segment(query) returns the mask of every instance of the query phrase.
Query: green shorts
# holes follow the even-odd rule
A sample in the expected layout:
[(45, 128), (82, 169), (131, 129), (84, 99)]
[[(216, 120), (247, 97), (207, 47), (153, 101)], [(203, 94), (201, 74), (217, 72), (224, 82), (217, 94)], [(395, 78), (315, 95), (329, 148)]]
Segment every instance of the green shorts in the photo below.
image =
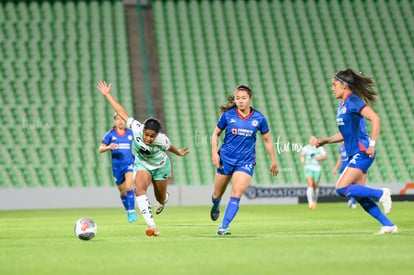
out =
[(309, 178), (309, 177), (313, 178), (313, 180), (319, 183), (321, 176), (321, 171), (315, 171), (308, 169), (305, 168), (304, 170), (305, 172), (305, 178)]
[(159, 168), (153, 170), (149, 170), (149, 169), (142, 165), (140, 161), (136, 159), (134, 165), (134, 175), (138, 170), (142, 170), (147, 171), (152, 175), (152, 179), (155, 180), (164, 180), (168, 179), (171, 175), (171, 166), (169, 158), (166, 158), (166, 160), (163, 166)]

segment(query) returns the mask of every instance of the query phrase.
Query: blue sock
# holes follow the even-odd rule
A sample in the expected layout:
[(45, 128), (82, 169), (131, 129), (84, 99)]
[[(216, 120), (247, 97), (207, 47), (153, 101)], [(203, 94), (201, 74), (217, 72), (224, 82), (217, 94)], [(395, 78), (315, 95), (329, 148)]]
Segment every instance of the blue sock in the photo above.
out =
[(220, 205), (221, 199), (222, 198), (214, 199), (213, 194), (211, 198), (214, 208), (216, 209), (214, 210), (218, 210)]
[(239, 205), (240, 199), (235, 197), (230, 197), (230, 200), (227, 205), (221, 227), (222, 229), (228, 228), (228, 227), (231, 222), (236, 215), (239, 209)]
[(373, 217), (379, 221), (383, 226), (393, 226), (394, 224), (383, 214), (381, 210), (378, 206), (372, 199), (368, 198), (361, 198), (359, 202), (360, 204), (364, 209), (367, 212)]
[(362, 198), (369, 198), (371, 197), (376, 199), (380, 199), (383, 193), (384, 192), (380, 189), (376, 189), (357, 184), (352, 184), (352, 185), (338, 189), (336, 191), (339, 195), (344, 196), (350, 196)]
[(351, 204), (356, 204), (356, 201), (354, 197), (352, 195), (350, 198), (349, 196), (349, 201), (351, 201)]
[(120, 197), (122, 202), (125, 209), (128, 210), (127, 196), (123, 196), (121, 195)]
[(127, 207), (126, 210), (135, 210), (135, 197), (134, 190), (130, 190), (126, 192)]

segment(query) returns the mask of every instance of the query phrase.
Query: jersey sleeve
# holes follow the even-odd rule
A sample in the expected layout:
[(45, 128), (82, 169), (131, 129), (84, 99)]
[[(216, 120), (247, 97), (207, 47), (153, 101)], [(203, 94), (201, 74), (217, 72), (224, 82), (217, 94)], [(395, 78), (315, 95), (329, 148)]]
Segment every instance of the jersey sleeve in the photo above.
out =
[(325, 156), (326, 154), (326, 152), (324, 148), (323, 147), (319, 147), (319, 151), (321, 156)]
[(222, 130), (226, 128), (227, 124), (226, 113), (223, 113), (220, 117), (218, 121), (217, 126), (218, 127)]
[(131, 117), (127, 120), (127, 127), (133, 131), (133, 133), (138, 133), (139, 131), (142, 126), (142, 124), (138, 121)]
[(360, 113), (364, 107), (368, 106), (367, 105), (363, 100), (358, 97), (354, 97), (351, 102), (351, 111), (356, 113)]
[(165, 134), (162, 133), (158, 134), (158, 135), (156, 140), (158, 145), (159, 144), (161, 146), (164, 151), (166, 151), (170, 148), (171, 144), (170, 139)]
[(111, 135), (111, 131), (108, 131), (104, 136), (102, 139), (101, 143), (106, 144), (104, 145), (109, 145), (111, 141), (112, 136)]
[(269, 133), (269, 127), (266, 119), (263, 115), (263, 119), (261, 125), (260, 131), (262, 135), (267, 133), (268, 131)]

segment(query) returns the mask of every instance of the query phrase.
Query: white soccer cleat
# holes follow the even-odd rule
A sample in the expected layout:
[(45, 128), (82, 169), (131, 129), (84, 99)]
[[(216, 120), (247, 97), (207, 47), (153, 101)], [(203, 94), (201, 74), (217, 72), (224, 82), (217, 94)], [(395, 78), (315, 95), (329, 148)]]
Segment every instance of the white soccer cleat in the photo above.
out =
[(163, 210), (165, 206), (165, 205), (168, 201), (169, 197), (169, 193), (167, 191), (166, 196), (166, 198), (164, 202), (162, 203), (158, 203), (155, 208), (155, 211), (157, 215), (161, 213)]
[(383, 209), (385, 213), (385, 214), (389, 214), (391, 210), (392, 206), (391, 194), (391, 190), (387, 188), (383, 188), (383, 194), (380, 199), (379, 202), (383, 205)]
[(379, 235), (390, 234), (394, 234), (398, 232), (398, 227), (395, 225), (391, 226), (382, 226), (380, 230), (375, 234)]

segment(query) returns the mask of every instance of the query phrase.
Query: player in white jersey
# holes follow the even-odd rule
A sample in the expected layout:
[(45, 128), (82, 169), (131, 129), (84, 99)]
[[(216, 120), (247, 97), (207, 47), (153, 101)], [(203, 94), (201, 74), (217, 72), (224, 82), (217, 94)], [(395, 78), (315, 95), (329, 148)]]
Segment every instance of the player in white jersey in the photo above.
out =
[(316, 138), (314, 134), (309, 137), (309, 144), (305, 146), (302, 150), (301, 155), (301, 161), (304, 166), (304, 170), (305, 176), (308, 186), (307, 191), (307, 195), (308, 205), (310, 209), (315, 210), (316, 208), (318, 195), (319, 191), (318, 186), (321, 176), (321, 166), (320, 161), (323, 161), (327, 159), (326, 151), (321, 147), (316, 148), (315, 146)]
[(163, 209), (165, 204), (168, 200), (167, 185), (169, 179), (171, 175), (171, 166), (170, 161), (166, 153), (168, 151), (180, 156), (186, 155), (190, 151), (186, 148), (178, 149), (170, 143), (169, 139), (165, 134), (160, 133), (161, 125), (159, 121), (153, 118), (149, 118), (143, 123), (138, 122), (128, 115), (124, 108), (114, 99), (110, 93), (112, 84), (107, 85), (106, 81), (100, 81), (97, 86), (98, 90), (104, 95), (113, 108), (123, 120), (127, 122), (127, 127), (133, 131), (134, 137), (132, 148), (135, 159), (135, 164), (134, 171), (136, 172), (134, 181), (135, 187), (136, 201), (143, 217), (148, 226), (146, 233), (149, 236), (159, 236), (159, 231), (155, 224), (152, 213), (151, 206), (146, 194), (149, 185), (153, 183), (155, 197), (160, 204), (155, 208), (158, 215)]

